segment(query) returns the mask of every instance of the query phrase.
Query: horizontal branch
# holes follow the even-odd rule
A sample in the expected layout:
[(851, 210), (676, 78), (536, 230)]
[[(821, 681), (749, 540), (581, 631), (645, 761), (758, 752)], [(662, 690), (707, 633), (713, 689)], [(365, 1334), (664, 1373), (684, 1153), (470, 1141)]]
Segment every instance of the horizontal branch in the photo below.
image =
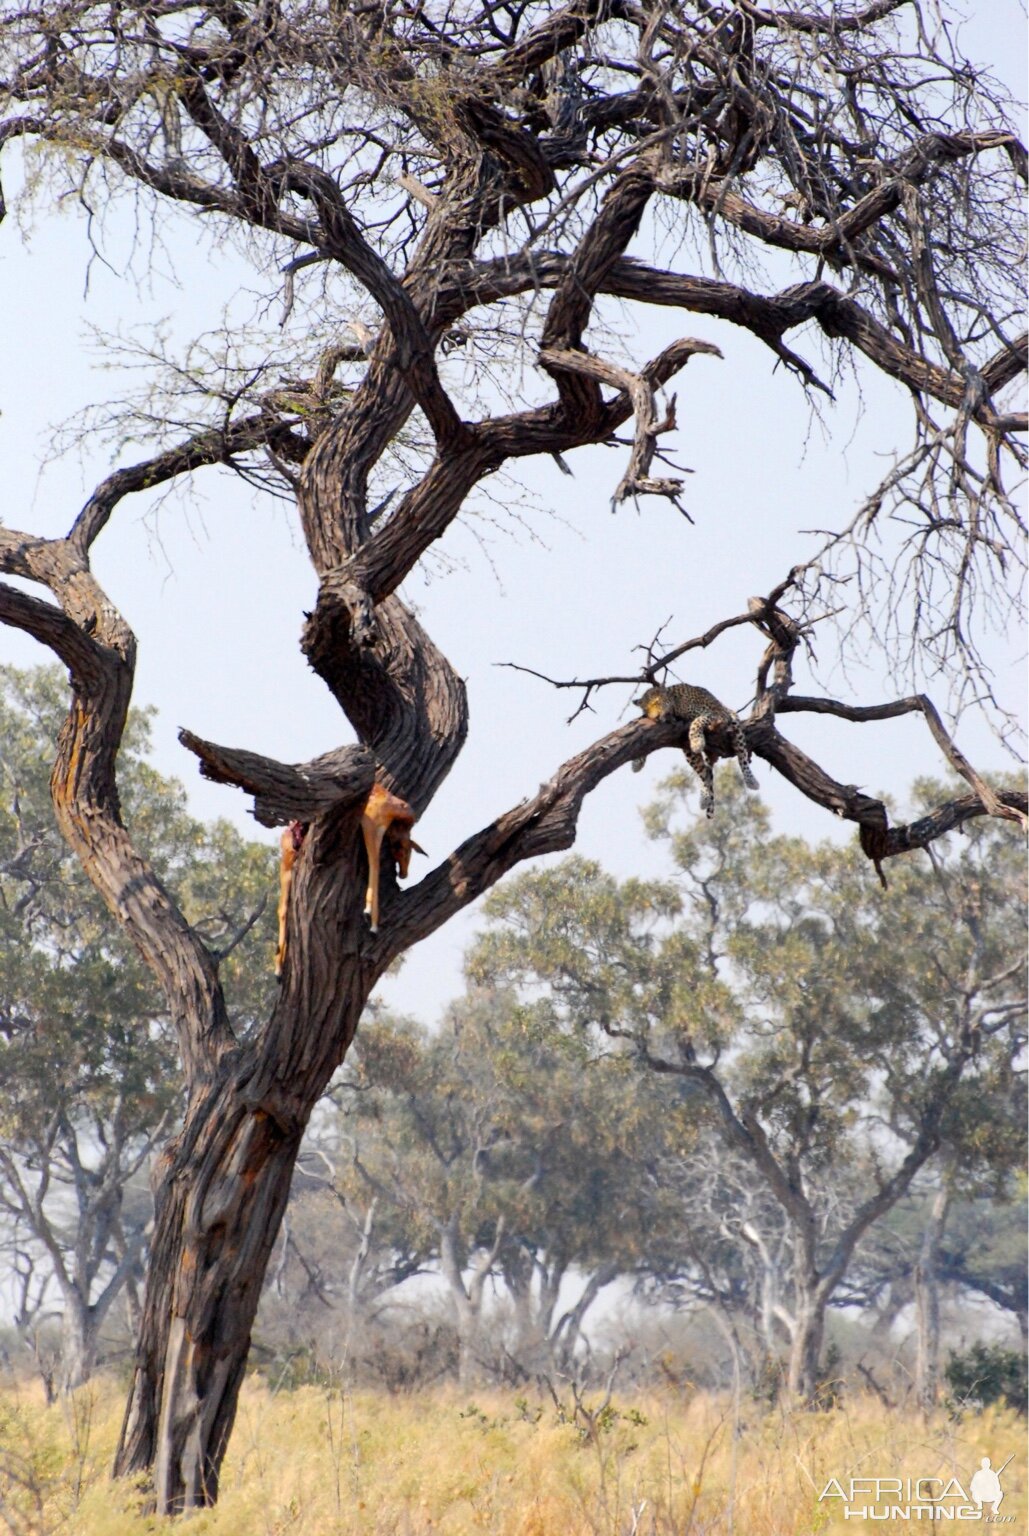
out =
[(847, 15), (840, 15), (834, 6), (829, 13), (804, 11), (791, 7), (785, 10), (763, 7), (746, 0), (741, 0), (741, 7), (755, 26), (765, 26), (801, 32), (834, 34), (853, 30), (858, 31), (885, 17), (905, 5), (911, 0), (874, 0), (860, 11)]
[(0, 582), (0, 622), (22, 630), (49, 648), (70, 668), (90, 669), (95, 662), (94, 647), (76, 624), (69, 619), (59, 607)]
[[(746, 613), (724, 620), (652, 661), (636, 677), (614, 676), (558, 680), (511, 663), (504, 664), (529, 672), (556, 687), (581, 689), (584, 695), (576, 714), (587, 707), (591, 691), (604, 685), (652, 680), (663, 668), (692, 649), (705, 647), (726, 630), (749, 622), (771, 638), (761, 672), (765, 675), (772, 660), (777, 663), (777, 683), (770, 691), (760, 682), (755, 713), (743, 726), (749, 747), (813, 802), (858, 826), (862, 849), (873, 862), (884, 885), (881, 860), (926, 844), (973, 816), (988, 814), (1026, 824), (1027, 796), (1018, 792), (996, 792), (974, 769), (950, 737), (930, 700), (922, 694), (876, 706), (851, 706), (832, 700), (789, 695), (789, 662), (804, 628), (777, 608), (780, 599), (796, 578), (795, 570), (766, 598), (752, 598)], [(842, 785), (778, 731), (774, 722), (776, 711), (826, 713), (857, 722), (879, 721), (914, 712), (921, 713), (952, 768), (969, 782), (976, 794), (946, 804), (910, 826), (890, 828), (886, 806), (854, 785)], [(634, 723), (640, 742), (633, 755), (642, 757), (666, 745), (684, 745), (682, 722), (652, 722), (661, 737), (639, 730), (646, 722)], [(733, 741), (711, 731), (708, 743), (714, 757), (733, 756)]]
[(1014, 803), (1004, 801), (975, 770), (947, 732), (937, 711), (926, 695), (918, 694), (878, 706), (849, 706), (830, 699), (788, 695), (777, 702), (777, 713), (800, 712), (829, 714), (853, 722), (863, 722), (889, 719), (917, 712), (924, 716), (934, 739), (955, 772), (969, 783), (987, 814), (1017, 821), (1024, 826), (1029, 825)]
[[(661, 270), (623, 256), (604, 274), (599, 291), (614, 297), (710, 315), (751, 331), (808, 384), (823, 388), (808, 363), (782, 346), (783, 335), (814, 320), (828, 337), (846, 339), (883, 372), (916, 391), (927, 393), (957, 409), (966, 402), (968, 383), (964, 376), (930, 361), (882, 325), (864, 306), (825, 282), (801, 283), (774, 295), (762, 295), (730, 282)], [(448, 304), (448, 311), (559, 284), (568, 269), (568, 258), (557, 252), (541, 252), (476, 264), (461, 275), (457, 291)], [(993, 395), (1026, 369), (1029, 344), (1024, 333), (997, 352), (980, 370), (987, 392)], [(985, 402), (974, 413), (976, 421), (990, 431), (1021, 430), (1021, 414), (1000, 416)]]
[[(639, 719), (607, 735), (565, 763), (539, 791), (467, 840), (442, 864), (398, 898), (385, 925), (374, 961), (377, 968), (436, 930), (524, 860), (572, 847), (583, 799), (618, 768), (660, 747), (684, 745), (686, 722)], [(987, 811), (978, 795), (952, 801), (908, 826), (889, 828), (886, 806), (854, 785), (842, 785), (780, 734), (766, 715), (744, 725), (748, 746), (810, 800), (859, 826), (863, 849), (876, 861), (924, 846), (959, 824)], [(712, 731), (708, 741), (716, 756), (733, 756), (733, 743)], [(1026, 795), (1004, 792), (997, 798), (1008, 809), (1026, 811)]]
[(617, 684), (627, 684), (638, 685), (648, 680), (642, 674), (624, 675), (612, 675), (587, 679), (558, 680), (529, 667), (513, 662), (500, 662), (493, 664), (499, 667), (511, 669), (538, 679), (557, 689), (572, 689), (581, 690), (583, 695), (578, 705), (568, 720), (569, 725), (583, 711), (592, 708), (589, 701), (592, 692), (601, 687)]
[(1010, 432), (1025, 433), (1029, 430), (1029, 412), (1014, 412), (1012, 413), (998, 414), (988, 423), (988, 429), (994, 432), (1005, 434)]
[[(384, 928), (376, 964), (383, 964), (433, 932), (488, 889), (513, 867), (529, 858), (567, 849), (574, 844), (583, 799), (616, 770), (661, 747), (686, 746), (690, 722), (675, 719), (655, 720), (642, 717), (606, 735), (561, 766), (536, 795), (513, 808), (462, 844), (447, 860), (401, 896)], [(828, 806), (842, 814), (869, 807), (886, 814), (878, 802), (833, 786), (840, 793)], [(733, 757), (735, 748), (729, 733), (715, 728), (707, 733), (708, 746), (714, 757)]]
[(118, 502), (126, 495), (153, 488), (200, 467), (227, 462), (234, 456), (267, 445), (278, 450), (288, 449), (288, 457), (295, 459), (302, 445), (292, 432), (288, 421), (267, 411), (262, 411), (220, 428), (205, 429), (151, 459), (116, 470), (95, 489), (76, 519), (69, 534), (69, 542), (84, 556), (106, 524)]
[[(995, 393), (1013, 381), (1029, 367), (1029, 333), (1023, 332), (1008, 345), (1000, 349), (981, 369), (981, 376), (986, 387), (991, 393)], [(1013, 424), (1010, 430), (1026, 431), (1026, 412), (1013, 413)], [(995, 426), (1003, 419), (998, 418)]]
[[(95, 132), (83, 132), (80, 124), (68, 125), (58, 120), (48, 126), (42, 136), (49, 142), (73, 151), (85, 151), (100, 160), (110, 160), (129, 177), (163, 196), (203, 209), (220, 212), (248, 223), (252, 222), (240, 198), (233, 192), (201, 180), (180, 162), (158, 165), (150, 161), (131, 145), (114, 137)], [(298, 242), (315, 243), (315, 231), (310, 223), (279, 213), (273, 226), (275, 230)]]
[(46, 584), (46, 576), (39, 573), (45, 561), (48, 541), (38, 536), (0, 525), (0, 572)]
[(182, 728), (177, 735), (180, 743), (199, 758), (201, 775), (213, 782), (237, 786), (254, 797), (253, 815), (262, 826), (283, 826), (294, 820), (308, 822), (331, 811), (341, 811), (364, 804), (371, 789), (375, 772), (375, 755), (365, 747), (353, 746), (336, 749), (306, 763), (291, 765), (245, 750), (218, 746)]
[(660, 191), (693, 202), (711, 216), (718, 216), (768, 245), (822, 258), (834, 267), (853, 266), (889, 282), (898, 278), (892, 267), (879, 256), (853, 244), (877, 222), (900, 205), (906, 188), (919, 184), (933, 166), (996, 148), (1004, 149), (1017, 140), (1014, 134), (1004, 131), (926, 135), (893, 165), (882, 165), (879, 185), (821, 229), (761, 209), (701, 169), (665, 166), (659, 180)]
[[(881, 856), (885, 858), (928, 847), (933, 841), (973, 819), (990, 814), (978, 795), (967, 795), (946, 802), (925, 815), (908, 824), (889, 828)], [(1029, 794), (1017, 791), (1001, 791), (996, 797), (1023, 822), (1029, 812)]]
[(646, 684), (655, 682), (663, 671), (681, 656), (694, 649), (706, 648), (726, 630), (746, 624), (756, 624), (763, 627), (765, 609), (772, 599), (755, 599), (755, 610), (718, 621), (703, 634), (692, 638), (650, 661), (636, 673), (561, 680), (553, 678), (534, 669), (514, 662), (495, 663), (500, 667), (509, 668), (535, 677), (560, 690), (574, 689), (583, 691), (583, 698), (570, 720), (589, 707), (590, 694), (603, 686), (625, 684)]
[(864, 794), (856, 785), (841, 785), (796, 746), (782, 737), (766, 714), (744, 725), (748, 745), (808, 798), (838, 816), (857, 823), (862, 849), (875, 866), (883, 885), (882, 860), (925, 846), (975, 816), (997, 814), (1024, 822), (1029, 808), (1029, 796), (1019, 792), (990, 792), (999, 809), (992, 813), (978, 793), (950, 801), (909, 825), (890, 827), (888, 814), (882, 802)]

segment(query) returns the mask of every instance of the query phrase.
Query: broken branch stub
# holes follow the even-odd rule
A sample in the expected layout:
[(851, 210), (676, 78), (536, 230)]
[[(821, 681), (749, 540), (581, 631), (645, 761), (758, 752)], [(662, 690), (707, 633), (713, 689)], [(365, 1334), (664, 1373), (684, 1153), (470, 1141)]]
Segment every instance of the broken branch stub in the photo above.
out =
[(360, 808), (371, 790), (375, 769), (374, 754), (366, 747), (352, 746), (336, 749), (303, 764), (289, 765), (247, 750), (225, 747), (206, 741), (184, 729), (179, 732), (179, 741), (199, 758), (201, 774), (213, 782), (234, 785), (254, 797), (252, 814), (263, 826), (282, 826), (294, 821), (309, 822), (329, 812)]

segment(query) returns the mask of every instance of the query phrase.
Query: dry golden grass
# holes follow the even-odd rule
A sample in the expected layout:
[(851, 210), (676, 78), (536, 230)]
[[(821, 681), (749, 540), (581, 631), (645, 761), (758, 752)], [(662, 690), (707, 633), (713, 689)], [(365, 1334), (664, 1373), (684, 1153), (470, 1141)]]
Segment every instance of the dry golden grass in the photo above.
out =
[[(400, 1399), (306, 1388), (275, 1394), (256, 1379), (244, 1388), (218, 1506), (187, 1521), (190, 1536), (478, 1536), (797, 1536), (876, 1529), (894, 1535), (927, 1528), (925, 1519), (844, 1520), (840, 1501), (817, 1502), (829, 1478), (957, 1476), (966, 1487), (983, 1454), (996, 1466), (1015, 1453), (1004, 1475), (1003, 1525), (1020, 1536), (1027, 1528), (1024, 1424), (1011, 1412), (993, 1409), (952, 1422), (942, 1412), (926, 1423), (917, 1413), (889, 1414), (873, 1399), (857, 1396), (832, 1413), (794, 1413), (744, 1404), (736, 1437), (732, 1402), (701, 1394), (684, 1401), (658, 1395), (622, 1401), (591, 1430), (556, 1412), (553, 1402), (526, 1402), (507, 1394), (481, 1393), (471, 1401), (451, 1391)], [(0, 1389), (0, 1525), (18, 1536), (65, 1532), (91, 1536), (133, 1536), (176, 1528), (174, 1523), (142, 1515), (135, 1490), (107, 1479), (122, 1408), (119, 1389), (100, 1381), (48, 1410), (34, 1387)], [(949, 1530), (971, 1527), (948, 1519)]]

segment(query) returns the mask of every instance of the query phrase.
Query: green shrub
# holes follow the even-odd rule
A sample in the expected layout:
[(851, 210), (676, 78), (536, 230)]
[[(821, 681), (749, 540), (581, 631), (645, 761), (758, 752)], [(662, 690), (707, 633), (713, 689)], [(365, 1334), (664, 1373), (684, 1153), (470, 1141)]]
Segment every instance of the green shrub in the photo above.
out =
[(1025, 1416), (1027, 1409), (1027, 1363), (1025, 1355), (1020, 1351), (978, 1342), (967, 1351), (951, 1353), (944, 1373), (954, 1398), (960, 1403), (974, 1401), (985, 1405), (1003, 1403)]

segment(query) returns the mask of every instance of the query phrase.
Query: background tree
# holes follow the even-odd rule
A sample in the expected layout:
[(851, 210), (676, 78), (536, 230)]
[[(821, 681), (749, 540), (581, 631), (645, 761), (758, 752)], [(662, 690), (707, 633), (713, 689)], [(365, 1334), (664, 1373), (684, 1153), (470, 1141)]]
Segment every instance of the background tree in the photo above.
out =
[[(957, 55), (932, 12), (903, 0), (802, 8), (595, 3), (349, 8), (324, 0), (305, 6), (45, 3), (5, 10), (0, 146), (29, 140), (38, 158), (25, 195), (42, 206), (68, 192), (110, 210), (127, 197), (145, 227), (170, 208), (193, 214), (192, 239), (230, 240), (251, 263), (261, 325), (213, 373), (208, 355), (158, 381), (170, 400), (116, 421), (117, 440), (147, 438), (147, 456), (104, 477), (62, 538), (0, 531), (0, 570), (49, 589), (54, 603), (6, 584), (0, 616), (50, 647), (71, 672), (71, 705), (57, 745), (52, 792), (62, 832), (163, 987), (186, 1078), (186, 1124), (164, 1153), (137, 1360), (118, 1471), (153, 1468), (159, 1509), (187, 1508), (214, 1498), (257, 1303), (304, 1128), (383, 970), (525, 858), (570, 846), (583, 796), (630, 759), (684, 739), (676, 721), (625, 725), (563, 765), (540, 791), (475, 834), (403, 896), (388, 890), (381, 932), (369, 936), (361, 912), (366, 873), (356, 821), (375, 775), (422, 815), (460, 752), (468, 729), (465, 686), (397, 593), (402, 580), (450, 527), (473, 490), (506, 463), (603, 442), (635, 415), (635, 440), (614, 496), (678, 495), (678, 478), (653, 473), (661, 432), (675, 418), (654, 397), (707, 344), (681, 337), (648, 362), (625, 367), (604, 357), (604, 295), (703, 313), (748, 330), (812, 392), (829, 388), (786, 336), (806, 325), (842, 366), (856, 355), (912, 393), (915, 442), (828, 551), (845, 559), (896, 510), (885, 629), (913, 661), (958, 662), (982, 692), (974, 599), (1006, 613), (1021, 527), (1004, 478), (1023, 464), (1004, 390), (1023, 369), (1020, 218), (1025, 155), (988, 78)], [(359, 739), (298, 767), (182, 735), (210, 777), (244, 787), (264, 824), (310, 824), (294, 880), (285, 978), (267, 1021), (245, 1040), (232, 1027), (217, 956), (163, 887), (122, 814), (115, 777), (135, 668), (135, 636), (91, 568), (92, 548), (125, 497), (224, 462), (294, 499), (319, 588), (301, 645)], [(727, 622), (755, 624), (770, 645), (747, 735), (755, 751), (817, 803), (862, 825), (865, 849), (879, 863), (974, 815), (1024, 813), (1024, 798), (997, 796), (957, 757), (922, 697), (862, 708), (788, 696), (798, 620), (780, 608), (786, 585)], [(860, 721), (921, 709), (972, 789), (912, 827), (890, 827), (885, 806), (824, 773), (779, 734), (773, 717), (789, 708), (829, 710)], [(648, 267), (629, 246), (652, 244), (650, 210), (673, 225), (674, 269)], [(286, 303), (318, 317), (285, 335), (268, 314), (286, 273)], [(473, 359), (470, 388), (450, 376), (437, 354), (464, 343)], [(768, 295), (752, 275), (765, 254), (787, 286)], [(484, 386), (491, 369), (520, 393), (511, 410)], [(698, 636), (648, 660), (653, 679)]]
[(1017, 1177), (1004, 1190), (1000, 1202), (992, 1195), (958, 1201), (950, 1215), (939, 1259), (939, 1276), (989, 1300), (1013, 1316), (1025, 1347), (1029, 1330), (1029, 1279), (1025, 1253), (1026, 1206)]
[[(653, 1214), (642, 1195), (646, 1169), (667, 1136), (685, 1134), (673, 1094), (656, 1085), (642, 1092), (616, 1063), (599, 1062), (584, 1041), (571, 1038), (537, 1010), (520, 1008), (509, 995), (474, 991), (451, 1008), (436, 1034), (410, 1023), (383, 1019), (363, 1027), (354, 1067), (358, 1091), (348, 1098), (341, 1132), (352, 1145), (352, 1164), (341, 1186), (350, 1199), (374, 1197), (382, 1214), (394, 1211), (434, 1260), (447, 1289), (459, 1341), (458, 1377), (464, 1385), (482, 1371), (526, 1381), (539, 1372), (566, 1372), (580, 1348), (586, 1315), (604, 1288), (637, 1268), (652, 1235)], [(487, 1309), (490, 1285), (507, 1297), (507, 1320)]]
[(337, 1081), (314, 1116), (296, 1167), (290, 1200), (255, 1326), (255, 1350), (273, 1380), (297, 1382), (311, 1376), (334, 1376), (345, 1370), (349, 1379), (368, 1379), (391, 1390), (436, 1380), (448, 1371), (451, 1340), (436, 1319), (424, 1315), (418, 1301), (397, 1296), (399, 1286), (431, 1271), (435, 1252), (424, 1223), (408, 1222), (404, 1208), (384, 1201), (351, 1173), (354, 1149), (340, 1105), (348, 1105), (351, 1090)]
[(941, 1321), (941, 1287), (945, 1285), (983, 1296), (1015, 1317), (1025, 1343), (1027, 1270), (1024, 1236), (1024, 1199), (1019, 1185), (1025, 1164), (1025, 1059), (1012, 1060), (995, 1051), (990, 1062), (955, 1100), (947, 1119), (947, 1137), (937, 1161), (935, 1188), (927, 1193), (923, 1203), (921, 1243), (912, 1275), (917, 1327), (916, 1391), (922, 1406), (929, 1410), (938, 1400), (940, 1377)]
[[(654, 831), (670, 838), (684, 896), (682, 918), (667, 932), (655, 926), (655, 895), (638, 882), (619, 883), (583, 860), (520, 876), (489, 896), (485, 907), (495, 926), (472, 953), (472, 975), (545, 994), (565, 1030), (609, 1035), (634, 1051), (641, 1068), (683, 1080), (730, 1153), (723, 1168), (702, 1170), (687, 1156), (677, 1178), (686, 1195), (683, 1266), (698, 1272), (710, 1293), (730, 1314), (746, 1297), (756, 1332), (769, 1345), (786, 1333), (788, 1388), (808, 1399), (816, 1392), (826, 1313), (869, 1227), (906, 1195), (919, 1171), (967, 1125), (972, 1102), (988, 1128), (996, 1098), (1024, 1104), (1025, 988), (1021, 859), (1011, 840), (979, 825), (961, 850), (936, 848), (931, 863), (906, 862), (886, 902), (868, 885), (852, 852), (768, 835), (767, 815), (723, 775), (723, 818), (674, 831), (674, 816), (688, 782), (680, 775), (650, 818)], [(1021, 1160), (1018, 1138), (997, 1129), (1009, 1163)], [(690, 1247), (691, 1229), (699, 1216), (707, 1242)], [(728, 1251), (728, 1268), (716, 1260), (719, 1244)]]
[[(65, 712), (65, 681), (55, 668), (25, 672), (0, 668), (0, 1217), (10, 1223), (11, 1265), (21, 1282), (20, 1323), (31, 1341), (38, 1333), (45, 1276), (60, 1295), (60, 1384), (67, 1389), (86, 1381), (95, 1363), (101, 1329), (119, 1295), (138, 1278), (151, 1209), (145, 1176), (152, 1152), (181, 1111), (182, 1079), (162, 997), (56, 827), (48, 787), (54, 737)], [(273, 920), (268, 895), (270, 852), (244, 841), (224, 823), (206, 829), (186, 814), (182, 787), (162, 779), (143, 760), (148, 744), (148, 717), (136, 713), (128, 723), (122, 758), (122, 795), (149, 859), (235, 976), (241, 1031), (268, 1005)]]

